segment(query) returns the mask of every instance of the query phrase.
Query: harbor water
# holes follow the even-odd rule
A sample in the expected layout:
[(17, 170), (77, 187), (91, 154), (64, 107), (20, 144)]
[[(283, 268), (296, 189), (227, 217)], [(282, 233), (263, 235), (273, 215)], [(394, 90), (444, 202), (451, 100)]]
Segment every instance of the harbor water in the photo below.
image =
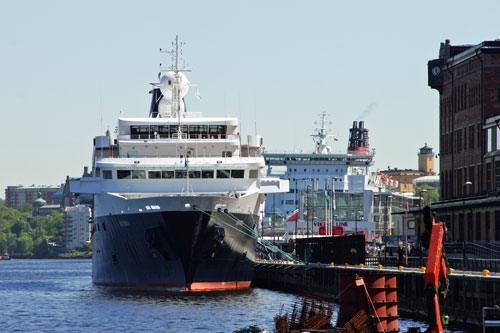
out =
[[(111, 331), (186, 332), (230, 332), (248, 325), (256, 324), (271, 331), (274, 327), (273, 317), (279, 312), (282, 305), (285, 311), (290, 309), (297, 297), (296, 295), (260, 289), (252, 289), (241, 291), (198, 293), (180, 293), (112, 291), (94, 286), (91, 281), (91, 260), (13, 260), (0, 262), (0, 293), (1, 297), (0, 332), (92, 332)], [(400, 328), (403, 333), (407, 327), (425, 327), (425, 323), (401, 318)]]

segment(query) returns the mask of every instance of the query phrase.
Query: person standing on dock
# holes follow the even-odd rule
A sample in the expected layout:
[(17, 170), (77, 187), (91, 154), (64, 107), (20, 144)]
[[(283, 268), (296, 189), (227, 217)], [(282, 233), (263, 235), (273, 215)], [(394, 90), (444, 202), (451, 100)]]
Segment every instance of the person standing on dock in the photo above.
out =
[(405, 249), (404, 248), (402, 245), (400, 245), (398, 251), (398, 260), (399, 266), (403, 266), (404, 262)]

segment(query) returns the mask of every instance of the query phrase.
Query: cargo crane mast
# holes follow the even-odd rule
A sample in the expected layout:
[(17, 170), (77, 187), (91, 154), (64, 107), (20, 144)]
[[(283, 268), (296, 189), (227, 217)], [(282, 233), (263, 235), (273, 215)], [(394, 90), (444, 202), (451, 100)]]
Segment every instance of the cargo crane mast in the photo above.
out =
[(430, 207), (426, 206), (423, 213), (425, 230), (422, 236), (422, 241), (423, 245), (428, 251), (428, 256), (425, 277), (425, 285), (428, 316), (428, 320), (429, 327), (427, 332), (439, 333), (443, 332), (443, 328), (441, 319), (439, 303), (439, 293), (445, 298), (448, 291), (449, 281), (448, 279), (449, 269), (444, 253), (443, 245), (446, 235), (447, 229), (444, 222), (435, 223), (435, 217), (431, 211)]

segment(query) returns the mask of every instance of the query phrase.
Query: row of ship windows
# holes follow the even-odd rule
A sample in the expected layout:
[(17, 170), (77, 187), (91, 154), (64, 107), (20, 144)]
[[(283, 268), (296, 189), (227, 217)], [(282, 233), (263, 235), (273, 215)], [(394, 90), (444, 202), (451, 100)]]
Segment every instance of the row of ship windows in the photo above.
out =
[[(229, 169), (207, 170), (188, 170), (185, 169), (181, 170), (116, 170), (116, 179), (185, 179), (189, 177), (191, 179), (210, 179), (217, 178), (221, 179), (234, 178), (245, 178), (245, 170), (239, 169)], [(102, 175), (103, 179), (113, 179), (113, 170), (103, 170)], [(248, 178), (258, 178), (259, 170), (255, 169), (249, 171)], [(95, 174), (100, 177), (98, 168)]]
[(367, 165), (370, 161), (370, 158), (352, 158), (348, 159), (348, 158), (326, 157), (280, 157), (266, 156), (266, 160), (273, 161), (285, 161), (289, 160), (294, 161), (333, 161), (345, 163), (354, 162), (365, 162)]
[[(312, 172), (321, 172), (321, 169), (314, 169), (313, 167)], [(293, 172), (297, 172), (297, 169), (295, 168), (294, 167)], [(340, 169), (340, 173), (342, 173), (345, 171), (342, 169)], [(289, 172), (291, 173), (292, 172), (292, 168), (289, 168)], [(335, 172), (338, 173), (339, 171), (339, 169), (335, 169)], [(329, 169), (325, 169), (325, 172), (329, 172)], [(304, 172), (307, 172), (307, 170), (308, 169), (304, 168)]]
[[(299, 181), (303, 181), (307, 180), (308, 181), (312, 181), (314, 180), (319, 181), (319, 178), (312, 178), (308, 177), (310, 178), (302, 178), (298, 179), (292, 178), (292, 181), (295, 182), (296, 180)], [(338, 182), (342, 182), (343, 180), (343, 178), (335, 178), (334, 176), (333, 181)], [(330, 179), (329, 176), (328, 178)]]
[[(179, 125), (134, 125), (130, 127), (131, 139), (138, 138), (142, 139), (153, 138), (157, 135), (161, 138), (168, 138), (173, 135), (178, 133), (179, 129)], [(227, 125), (181, 125), (180, 130), (181, 132), (190, 136), (198, 137), (200, 135), (214, 137), (220, 135), (225, 135), (227, 131)]]

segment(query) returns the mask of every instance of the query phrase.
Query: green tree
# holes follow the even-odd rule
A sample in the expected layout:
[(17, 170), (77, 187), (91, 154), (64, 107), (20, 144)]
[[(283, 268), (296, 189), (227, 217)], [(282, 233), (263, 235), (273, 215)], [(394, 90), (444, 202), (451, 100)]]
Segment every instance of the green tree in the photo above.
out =
[(16, 221), (17, 220), (21, 219), (23, 216), (23, 214), (17, 210), (2, 206), (0, 206), (0, 222)]
[(7, 238), (5, 233), (0, 233), (0, 255), (1, 255), (6, 252), (7, 252), (8, 246)]
[(423, 200), (423, 206), (430, 205), (432, 202), (439, 201), (440, 196), (439, 191), (440, 193), (439, 188), (436, 188), (432, 186), (425, 184), (416, 187), (414, 193), (415, 197), (419, 197), (421, 196)]
[(51, 256), (50, 246), (49, 245), (47, 239), (43, 238), (43, 239), (40, 238), (35, 241), (35, 244), (33, 252), (34, 255), (40, 257), (47, 257)]
[(45, 222), (44, 220), (43, 225), (46, 231), (46, 235), (50, 238), (54, 238), (59, 241), (63, 240), (62, 239), (63, 225), (63, 214), (60, 212), (53, 212), (52, 214), (46, 217), (45, 218)]
[(30, 225), (25, 221), (24, 220), (20, 220), (16, 222), (15, 222), (13, 226), (11, 228), (11, 232), (15, 233), (18, 237), (19, 237), (21, 233), (28, 233), (31, 229)]
[(16, 244), (16, 253), (21, 254), (31, 254), (33, 253), (34, 245), (32, 238), (27, 234), (26, 233), (22, 233), (17, 239)]
[(7, 242), (7, 250), (10, 254), (17, 253), (16, 251), (17, 245), (16, 243), (17, 239), (17, 235), (9, 232), (9, 233), (6, 234)]
[(0, 198), (0, 206), (5, 206), (5, 200)]

